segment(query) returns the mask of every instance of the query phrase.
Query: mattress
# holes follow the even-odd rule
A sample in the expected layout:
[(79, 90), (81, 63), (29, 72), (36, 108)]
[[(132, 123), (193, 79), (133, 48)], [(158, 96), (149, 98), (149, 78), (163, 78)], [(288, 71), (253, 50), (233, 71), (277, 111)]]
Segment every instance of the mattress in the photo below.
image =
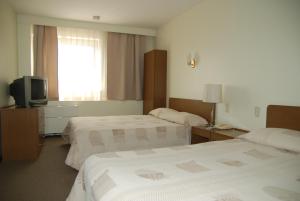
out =
[(185, 145), (190, 143), (190, 127), (160, 119), (151, 115), (127, 115), (125, 116), (114, 116), (92, 117), (74, 117), (70, 119), (64, 132), (64, 136), (68, 136), (71, 146), (66, 160), (66, 164), (78, 170), (86, 158), (91, 155), (97, 153), (101, 153), (114, 151), (135, 150), (180, 145)]
[(235, 140), (220, 141), (191, 145), (154, 149), (148, 149), (136, 151), (114, 152), (94, 155), (88, 158), (81, 168), (69, 195), (66, 201), (200, 201), (281, 201), (300, 201), (300, 155), (296, 153), (246, 141), (241, 139), (233, 139)]

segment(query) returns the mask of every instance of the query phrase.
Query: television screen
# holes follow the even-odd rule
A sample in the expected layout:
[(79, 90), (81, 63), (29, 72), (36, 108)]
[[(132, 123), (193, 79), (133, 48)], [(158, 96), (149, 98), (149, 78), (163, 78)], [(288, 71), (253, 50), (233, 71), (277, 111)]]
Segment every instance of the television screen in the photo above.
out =
[(44, 80), (40, 79), (33, 79), (35, 78), (31, 79), (31, 100), (47, 99), (46, 98), (45, 91), (45, 87)]

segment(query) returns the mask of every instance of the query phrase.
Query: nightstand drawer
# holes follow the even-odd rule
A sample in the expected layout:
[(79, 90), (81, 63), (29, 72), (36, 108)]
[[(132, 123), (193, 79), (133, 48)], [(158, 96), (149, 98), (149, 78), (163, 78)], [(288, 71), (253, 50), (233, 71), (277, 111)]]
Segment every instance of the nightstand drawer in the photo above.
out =
[(209, 140), (209, 138), (206, 138), (198, 135), (192, 134), (191, 139), (191, 144), (194, 144), (208, 142)]
[(191, 144), (194, 144), (206, 142), (210, 141), (210, 130), (209, 130), (205, 127), (192, 127), (191, 136)]
[(239, 136), (248, 132), (248, 131), (232, 128), (234, 129), (221, 130), (217, 129), (213, 129), (212, 132), (211, 140), (217, 141), (220, 140), (224, 140), (233, 139)]
[(204, 138), (208, 138), (209, 140), (210, 136), (210, 131), (205, 129), (196, 127), (192, 127), (192, 133), (193, 135), (197, 135), (202, 137)]
[(233, 139), (233, 137), (229, 136), (216, 133), (212, 133), (211, 140), (214, 141), (219, 141)]

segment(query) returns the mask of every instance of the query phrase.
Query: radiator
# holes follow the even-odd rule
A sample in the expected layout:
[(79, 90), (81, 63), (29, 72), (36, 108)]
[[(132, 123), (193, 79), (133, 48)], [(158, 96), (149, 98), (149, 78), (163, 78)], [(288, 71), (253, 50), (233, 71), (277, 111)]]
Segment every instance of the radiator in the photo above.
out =
[(56, 105), (49, 105), (44, 107), (44, 124), (45, 122), (44, 129), (45, 135), (58, 135), (62, 133), (67, 124), (69, 119), (72, 117), (78, 116), (78, 105), (62, 105), (58, 104)]

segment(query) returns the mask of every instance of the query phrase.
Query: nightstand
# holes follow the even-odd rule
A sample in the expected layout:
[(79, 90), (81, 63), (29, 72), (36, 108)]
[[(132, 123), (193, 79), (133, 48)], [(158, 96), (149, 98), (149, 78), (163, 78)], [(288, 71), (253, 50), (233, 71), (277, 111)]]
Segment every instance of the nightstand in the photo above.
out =
[(223, 140), (233, 139), (239, 136), (240, 135), (247, 133), (248, 131), (243, 130), (235, 128), (231, 128), (233, 129), (220, 130), (222, 129), (211, 129), (211, 136), (210, 140), (212, 141), (216, 141)]
[(240, 135), (247, 133), (248, 131), (243, 130), (235, 128), (231, 129), (223, 130), (207, 127), (192, 127), (191, 136), (191, 144), (201, 143), (211, 141), (215, 141), (224, 140), (233, 139), (239, 136)]
[(210, 141), (211, 137), (211, 128), (209, 127), (202, 127), (198, 126), (196, 127), (192, 127), (191, 134), (191, 144), (194, 144), (206, 142)]

